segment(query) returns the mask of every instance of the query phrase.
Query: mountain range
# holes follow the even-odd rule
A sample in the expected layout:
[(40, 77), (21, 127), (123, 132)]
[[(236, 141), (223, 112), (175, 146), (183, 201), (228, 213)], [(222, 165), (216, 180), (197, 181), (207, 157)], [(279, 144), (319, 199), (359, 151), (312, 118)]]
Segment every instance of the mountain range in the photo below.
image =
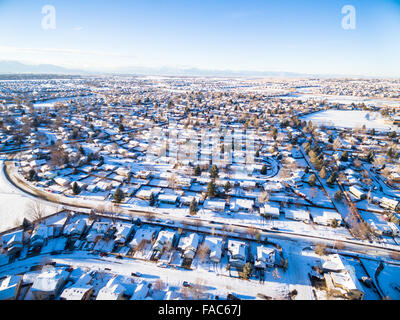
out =
[(213, 70), (209, 69), (190, 68), (168, 67), (153, 68), (149, 67), (131, 67), (117, 68), (110, 71), (94, 70), (72, 69), (50, 64), (41, 64), (37, 65), (27, 64), (17, 61), (4, 61), (0, 61), (0, 74), (52, 74), (75, 75), (99, 75), (103, 74), (124, 75), (152, 75), (175, 76), (187, 76), (232, 77), (274, 77), (291, 78), (332, 77), (347, 77), (349, 76), (337, 75), (308, 74), (289, 72), (254, 71)]

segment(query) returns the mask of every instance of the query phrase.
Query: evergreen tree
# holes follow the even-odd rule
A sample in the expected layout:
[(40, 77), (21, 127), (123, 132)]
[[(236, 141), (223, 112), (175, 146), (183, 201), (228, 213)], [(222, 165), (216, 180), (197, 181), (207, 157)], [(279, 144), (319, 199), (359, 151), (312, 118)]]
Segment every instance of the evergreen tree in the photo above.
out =
[(150, 206), (154, 206), (156, 201), (154, 193), (151, 193), (150, 199), (149, 202)]
[(208, 184), (207, 189), (207, 193), (206, 193), (208, 197), (215, 197), (217, 193), (216, 186), (214, 182), (212, 181), (211, 180)]
[(224, 186), (225, 193), (229, 193), (229, 191), (230, 191), (232, 187), (229, 181), (227, 181)]
[(210, 177), (213, 179), (218, 178), (219, 174), (219, 171), (217, 166), (215, 165), (214, 164), (210, 170)]
[(195, 168), (194, 174), (197, 176), (200, 176), (201, 174), (201, 169), (199, 165), (198, 164)]
[(114, 194), (114, 201), (118, 203), (120, 203), (124, 200), (125, 196), (123, 192), (120, 188), (117, 188)]
[(348, 160), (348, 153), (349, 152), (345, 151), (342, 153), (341, 160), (342, 161), (347, 162)]
[(260, 171), (260, 172), (262, 175), (266, 175), (267, 173), (267, 168), (265, 164), (264, 163)]
[(197, 212), (198, 207), (197, 206), (197, 201), (194, 199), (193, 199), (190, 204), (190, 213), (191, 215), (195, 215)]
[(36, 177), (36, 173), (34, 169), (30, 169), (28, 173), (28, 179), (29, 181), (33, 181)]
[(78, 195), (81, 191), (81, 190), (77, 183), (75, 181), (72, 185), (72, 191), (74, 195)]

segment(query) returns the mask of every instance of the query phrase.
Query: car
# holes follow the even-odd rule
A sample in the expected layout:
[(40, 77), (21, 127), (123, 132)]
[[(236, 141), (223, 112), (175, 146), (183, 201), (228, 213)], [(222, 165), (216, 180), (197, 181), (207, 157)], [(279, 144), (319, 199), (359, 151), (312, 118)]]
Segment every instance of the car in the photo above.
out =
[(132, 273), (131, 274), (131, 275), (136, 277), (140, 277), (143, 275), (139, 272), (134, 272)]
[(192, 284), (191, 284), (186, 281), (184, 281), (183, 284), (184, 287), (192, 287)]
[(227, 300), (241, 300), (233, 294), (231, 293), (230, 292), (227, 296)]
[(169, 266), (164, 262), (158, 262), (157, 265), (157, 267), (163, 268), (167, 268)]

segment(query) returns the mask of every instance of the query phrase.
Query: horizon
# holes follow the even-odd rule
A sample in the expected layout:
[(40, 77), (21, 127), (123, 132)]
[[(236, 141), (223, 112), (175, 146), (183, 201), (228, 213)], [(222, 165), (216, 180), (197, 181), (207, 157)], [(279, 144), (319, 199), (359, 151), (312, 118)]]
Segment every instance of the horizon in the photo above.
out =
[[(0, 61), (15, 61), (30, 65), (48, 64), (68, 69), (77, 69), (93, 73), (116, 74), (125, 69), (141, 68), (210, 71), (236, 73), (291, 73), (315, 76), (320, 75), (396, 78), (400, 77), (400, 66), (397, 62), (400, 51), (400, 2), (396, 0), (338, 1), (321, 4), (314, 0), (310, 0), (300, 3), (290, 0), (278, 3), (258, 1), (243, 3), (239, 1), (194, 1), (188, 4), (180, 0), (172, 0), (167, 3), (159, 1), (119, 1), (119, 6), (102, 1), (94, 3), (90, 1), (83, 4), (76, 1), (36, 1), (32, 3), (24, 0), (17, 3), (6, 0), (0, 2), (0, 27), (8, 32), (4, 34), (0, 48)], [(354, 8), (354, 17), (351, 16), (348, 6)]]

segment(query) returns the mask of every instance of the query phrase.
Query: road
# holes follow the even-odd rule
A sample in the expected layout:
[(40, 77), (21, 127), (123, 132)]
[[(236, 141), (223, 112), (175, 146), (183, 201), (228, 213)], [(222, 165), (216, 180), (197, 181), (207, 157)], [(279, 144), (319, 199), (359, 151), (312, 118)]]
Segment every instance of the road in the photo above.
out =
[[(17, 180), (14, 175), (10, 174), (12, 170), (9, 166), (14, 163), (11, 161), (7, 161), (4, 166), (1, 174), (11, 183), (17, 188), (31, 198), (35, 198), (45, 205), (56, 207), (63, 207), (69, 210), (87, 213), (91, 209), (95, 209), (103, 202), (87, 201), (80, 201), (78, 205), (74, 199), (63, 197), (61, 201), (60, 197), (31, 188)], [(306, 241), (313, 245), (324, 244), (331, 248), (337, 245), (338, 239), (317, 236), (306, 234), (301, 234), (263, 228), (256, 228), (261, 234), (269, 238), (283, 239), (284, 240)], [(400, 252), (400, 247), (380, 244), (376, 244), (348, 239), (350, 240), (340, 240), (347, 250), (373, 256), (388, 257), (394, 253)], [(184, 218), (152, 212), (152, 218), (158, 218), (164, 221), (169, 220), (179, 224), (181, 223), (188, 227), (190, 226), (195, 230), (208, 228), (210, 231), (213, 227), (216, 231), (222, 230), (224, 224), (198, 218)], [(118, 210), (120, 214), (136, 217), (140, 217), (146, 221), (149, 216), (149, 212), (129, 209), (120, 207)], [(243, 235), (248, 233), (248, 226), (233, 224), (232, 231)]]

